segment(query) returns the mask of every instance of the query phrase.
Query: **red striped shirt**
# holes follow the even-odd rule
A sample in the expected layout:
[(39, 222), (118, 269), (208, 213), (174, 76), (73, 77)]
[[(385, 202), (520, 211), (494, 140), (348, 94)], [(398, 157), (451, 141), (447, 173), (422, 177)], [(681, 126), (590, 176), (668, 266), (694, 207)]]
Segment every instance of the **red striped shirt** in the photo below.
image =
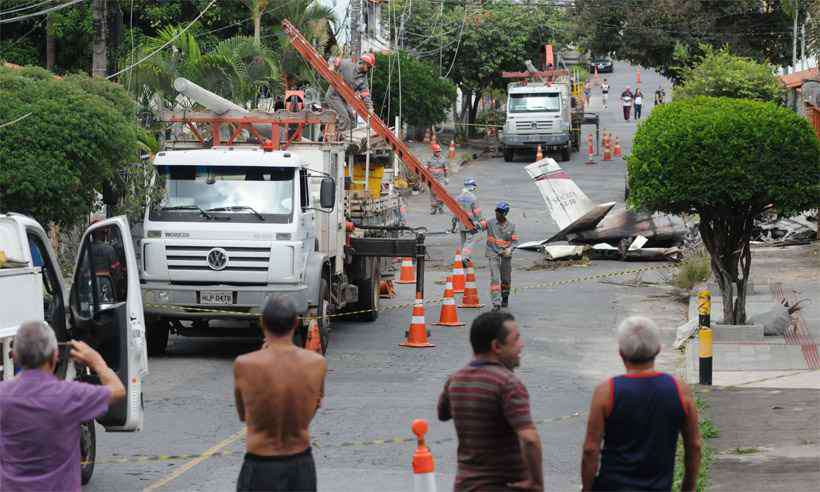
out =
[(439, 399), (438, 406), (439, 417), (444, 421), (453, 418), (458, 438), (458, 469), (454, 488), (456, 492), (498, 490), (506, 490), (506, 483), (527, 479), (526, 468), (522, 457), (516, 430), (534, 425), (530, 413), (529, 395), (525, 387), (512, 371), (499, 363), (479, 361), (473, 361), (469, 365), (450, 376)]

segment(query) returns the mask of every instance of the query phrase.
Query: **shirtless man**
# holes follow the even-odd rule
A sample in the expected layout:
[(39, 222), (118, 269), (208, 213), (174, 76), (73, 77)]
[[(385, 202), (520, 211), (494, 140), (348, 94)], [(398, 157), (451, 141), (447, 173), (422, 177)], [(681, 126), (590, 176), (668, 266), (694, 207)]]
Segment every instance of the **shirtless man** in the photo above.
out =
[(286, 297), (271, 297), (263, 311), (262, 324), (265, 340), (261, 349), (238, 357), (234, 365), (236, 407), (240, 420), (247, 423), (246, 453), (237, 484), (237, 491), (315, 491), (317, 486), (315, 466), (310, 447), (309, 425), (320, 405), (324, 392), (324, 382), (327, 368), (325, 359), (316, 353), (296, 347), (292, 341), (298, 322), (298, 314), (292, 302)]

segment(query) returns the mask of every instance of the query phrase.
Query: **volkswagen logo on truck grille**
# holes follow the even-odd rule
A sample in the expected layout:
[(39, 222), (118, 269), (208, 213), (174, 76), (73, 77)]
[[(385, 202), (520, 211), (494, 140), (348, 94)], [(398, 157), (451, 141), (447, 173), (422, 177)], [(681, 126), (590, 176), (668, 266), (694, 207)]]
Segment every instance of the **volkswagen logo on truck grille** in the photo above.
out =
[(533, 122), (532, 121), (531, 126), (533, 129), (537, 129), (537, 122)]
[(210, 268), (217, 271), (222, 270), (226, 268), (228, 263), (228, 257), (227, 253), (224, 249), (220, 248), (214, 248), (208, 252), (207, 257), (207, 261)]

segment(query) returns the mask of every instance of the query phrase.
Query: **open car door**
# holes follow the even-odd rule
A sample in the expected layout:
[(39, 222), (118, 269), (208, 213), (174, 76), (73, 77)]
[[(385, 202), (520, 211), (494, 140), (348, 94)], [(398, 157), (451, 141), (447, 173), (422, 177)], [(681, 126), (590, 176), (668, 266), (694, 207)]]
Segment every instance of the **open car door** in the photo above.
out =
[[(147, 373), (147, 360), (144, 316), (136, 257), (128, 223), (125, 217), (120, 216), (93, 224), (84, 234), (80, 247), (70, 294), (70, 315), (73, 338), (84, 341), (100, 353), (110, 368), (118, 375), (126, 390), (125, 399), (111, 406), (108, 412), (96, 420), (109, 431), (141, 431), (143, 420), (142, 379)], [(100, 384), (97, 375), (86, 370), (77, 379), (94, 384)]]

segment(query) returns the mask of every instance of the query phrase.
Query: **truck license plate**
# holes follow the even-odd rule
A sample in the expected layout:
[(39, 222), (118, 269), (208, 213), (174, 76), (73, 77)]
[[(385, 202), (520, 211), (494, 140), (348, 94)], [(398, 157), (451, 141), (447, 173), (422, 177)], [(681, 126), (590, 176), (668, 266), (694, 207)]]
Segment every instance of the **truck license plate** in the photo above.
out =
[(233, 304), (233, 292), (229, 291), (200, 291), (200, 304), (217, 305), (226, 305)]

